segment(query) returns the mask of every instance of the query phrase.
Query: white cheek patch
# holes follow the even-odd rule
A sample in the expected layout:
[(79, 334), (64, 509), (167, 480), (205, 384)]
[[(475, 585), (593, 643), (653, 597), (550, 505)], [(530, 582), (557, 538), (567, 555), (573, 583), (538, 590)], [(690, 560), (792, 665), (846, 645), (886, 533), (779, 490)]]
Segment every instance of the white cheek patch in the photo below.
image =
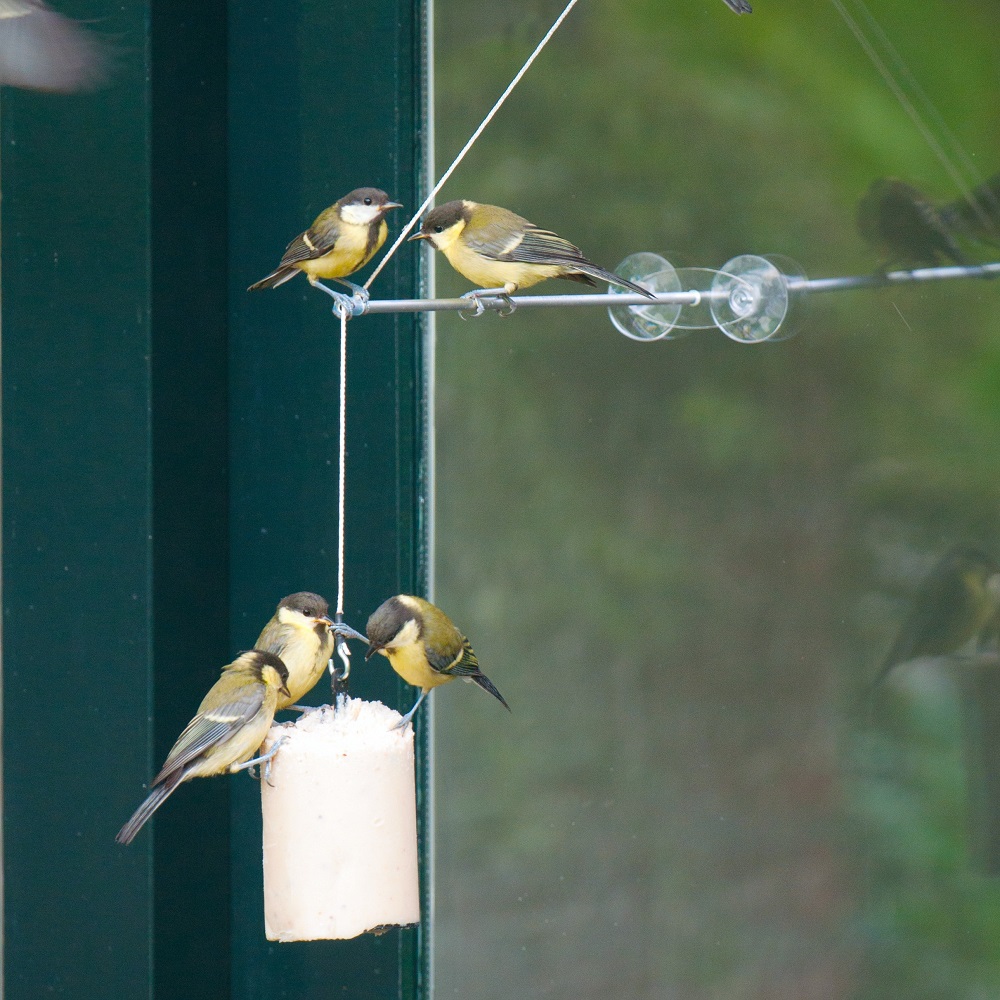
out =
[(313, 621), (300, 612), (286, 607), (281, 607), (278, 612), (278, 619), (281, 624), (296, 626), (310, 626)]
[(392, 645), (397, 648), (403, 648), (414, 643), (418, 640), (419, 634), (417, 623), (414, 619), (409, 619), (394, 639)]
[(360, 205), (352, 204), (341, 207), (340, 216), (347, 224), (362, 225), (368, 225), (378, 217), (382, 210), (380, 205)]
[(431, 235), (429, 242), (439, 251), (444, 251), (453, 245), (456, 241), (465, 227), (464, 223), (456, 223), (440, 233), (435, 233)]

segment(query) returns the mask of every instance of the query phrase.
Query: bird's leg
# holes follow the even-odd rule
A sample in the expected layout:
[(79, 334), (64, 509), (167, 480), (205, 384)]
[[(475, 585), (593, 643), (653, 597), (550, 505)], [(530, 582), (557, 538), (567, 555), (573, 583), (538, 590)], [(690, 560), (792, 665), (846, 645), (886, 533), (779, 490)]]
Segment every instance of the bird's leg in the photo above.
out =
[(351, 289), (352, 296), (367, 301), (369, 297), (369, 293), (367, 289), (362, 286), (349, 281), (343, 278), (334, 278), (333, 280)]
[(468, 316), (462, 310), (458, 314), (464, 319), (479, 317), (486, 311), (482, 298), (489, 298), (500, 299), (506, 306), (498, 309), (498, 315), (505, 317), (510, 315), (515, 311), (516, 307), (510, 296), (517, 290), (516, 286), (508, 285), (496, 288), (477, 289), (462, 295), (462, 299), (470, 301), (474, 306), (474, 311)]
[(353, 292), (350, 296), (333, 290), (313, 276), (309, 276), (309, 280), (313, 287), (320, 289), (334, 300), (334, 311), (339, 314), (342, 309), (350, 317), (357, 316), (364, 314), (369, 298), (369, 292), (361, 286), (338, 278), (332, 279), (350, 288)]
[(242, 770), (248, 770), (256, 765), (264, 763), (264, 780), (270, 784), (271, 761), (278, 751), (281, 745), (287, 740), (287, 736), (280, 736), (267, 752), (240, 764), (235, 764), (230, 766), (230, 772), (236, 772)]
[(368, 637), (342, 622), (335, 622), (331, 627), (331, 631), (337, 636), (355, 639), (369, 645)]
[(427, 694), (429, 689), (423, 689), (416, 702), (407, 714), (402, 717), (398, 723), (393, 728), (393, 730), (406, 728), (404, 727), (410, 723), (415, 713)]

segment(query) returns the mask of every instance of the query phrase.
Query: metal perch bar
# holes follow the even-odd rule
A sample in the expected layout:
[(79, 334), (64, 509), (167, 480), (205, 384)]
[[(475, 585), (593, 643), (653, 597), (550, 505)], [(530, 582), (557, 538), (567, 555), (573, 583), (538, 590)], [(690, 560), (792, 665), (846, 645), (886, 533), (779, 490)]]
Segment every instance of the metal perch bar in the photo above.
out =
[[(726, 293), (705, 291), (683, 291), (657, 294), (654, 299), (631, 293), (615, 293), (499, 296), (487, 295), (476, 298), (372, 300), (358, 309), (358, 315), (390, 313), (454, 311), (475, 311), (475, 300), (480, 302), (484, 310), (503, 312), (511, 309), (561, 307), (652, 305), (697, 305), (707, 300), (726, 298)], [(860, 275), (814, 279), (787, 276), (788, 292), (800, 294), (882, 287), (909, 283), (974, 278), (992, 279), (1000, 276), (1000, 262), (979, 265), (926, 268)]]

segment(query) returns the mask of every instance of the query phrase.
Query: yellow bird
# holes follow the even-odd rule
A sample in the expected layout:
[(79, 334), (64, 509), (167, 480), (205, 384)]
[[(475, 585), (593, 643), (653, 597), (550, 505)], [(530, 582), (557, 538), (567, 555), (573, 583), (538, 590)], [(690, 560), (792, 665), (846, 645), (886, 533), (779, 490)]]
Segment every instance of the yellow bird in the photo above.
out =
[(349, 193), (319, 214), (310, 227), (290, 242), (276, 270), (249, 287), (248, 291), (277, 287), (302, 272), (312, 285), (328, 290), (317, 280), (321, 278), (335, 280), (357, 292), (358, 286), (344, 279), (367, 264), (384, 243), (388, 232), (385, 217), (388, 211), (402, 206), (390, 200), (386, 192), (375, 188), (359, 188)]
[(254, 648), (276, 655), (282, 660), (288, 670), (287, 692), (278, 699), (277, 710), (296, 706), (296, 702), (312, 689), (326, 670), (335, 647), (335, 636), (339, 634), (367, 642), (366, 637), (343, 623), (336, 623), (330, 618), (328, 602), (318, 594), (307, 592), (298, 592), (287, 596), (280, 601), (275, 613), (260, 633)]
[(269, 762), (277, 747), (265, 756), (251, 759), (262, 743), (273, 721), (279, 694), (286, 694), (287, 669), (279, 658), (267, 652), (251, 651), (243, 653), (222, 669), (222, 674), (203, 699), (196, 714), (178, 738), (153, 783), (150, 793), (115, 838), (118, 843), (129, 844), (153, 814), (182, 782), (195, 778), (239, 771), (261, 762)]
[(538, 228), (527, 220), (502, 207), (477, 203), (469, 200), (455, 200), (435, 208), (425, 217), (420, 230), (410, 240), (426, 240), (436, 249), (442, 252), (454, 269), (484, 290), (499, 291), (507, 295), (550, 278), (564, 278), (594, 286), (599, 280), (654, 298), (650, 291), (589, 261), (576, 246), (552, 232)]
[(421, 688), (421, 694), (411, 709), (395, 727), (399, 729), (408, 723), (427, 694), (431, 689), (461, 677), (473, 681), (496, 698), (510, 711), (509, 707), (499, 691), (480, 669), (477, 658), (468, 640), (441, 610), (422, 598), (409, 595), (397, 595), (385, 601), (369, 618), (366, 629), (369, 645), (366, 661), (377, 651), (387, 657), (394, 671), (408, 683)]

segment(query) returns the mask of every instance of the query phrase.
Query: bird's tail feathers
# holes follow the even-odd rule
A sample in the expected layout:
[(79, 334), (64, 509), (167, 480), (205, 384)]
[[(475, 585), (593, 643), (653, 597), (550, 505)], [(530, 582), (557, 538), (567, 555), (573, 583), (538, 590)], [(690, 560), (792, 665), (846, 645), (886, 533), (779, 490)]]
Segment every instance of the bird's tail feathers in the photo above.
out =
[(588, 263), (584, 265), (577, 264), (576, 268), (582, 275), (618, 286), (643, 295), (649, 298), (655, 298), (655, 293), (633, 282), (619, 276), (597, 265)]
[(178, 786), (181, 782), (184, 776), (182, 771), (177, 771), (154, 788), (115, 837), (116, 842), (126, 845), (130, 844), (140, 830), (156, 811)]
[(287, 266), (283, 266), (278, 268), (262, 279), (248, 287), (248, 291), (253, 291), (274, 288), (284, 283), (292, 278), (299, 272), (298, 268)]
[(499, 691), (486, 675), (480, 672), (469, 676), (476, 684), (499, 700), (504, 707), (511, 711), (509, 706)]

